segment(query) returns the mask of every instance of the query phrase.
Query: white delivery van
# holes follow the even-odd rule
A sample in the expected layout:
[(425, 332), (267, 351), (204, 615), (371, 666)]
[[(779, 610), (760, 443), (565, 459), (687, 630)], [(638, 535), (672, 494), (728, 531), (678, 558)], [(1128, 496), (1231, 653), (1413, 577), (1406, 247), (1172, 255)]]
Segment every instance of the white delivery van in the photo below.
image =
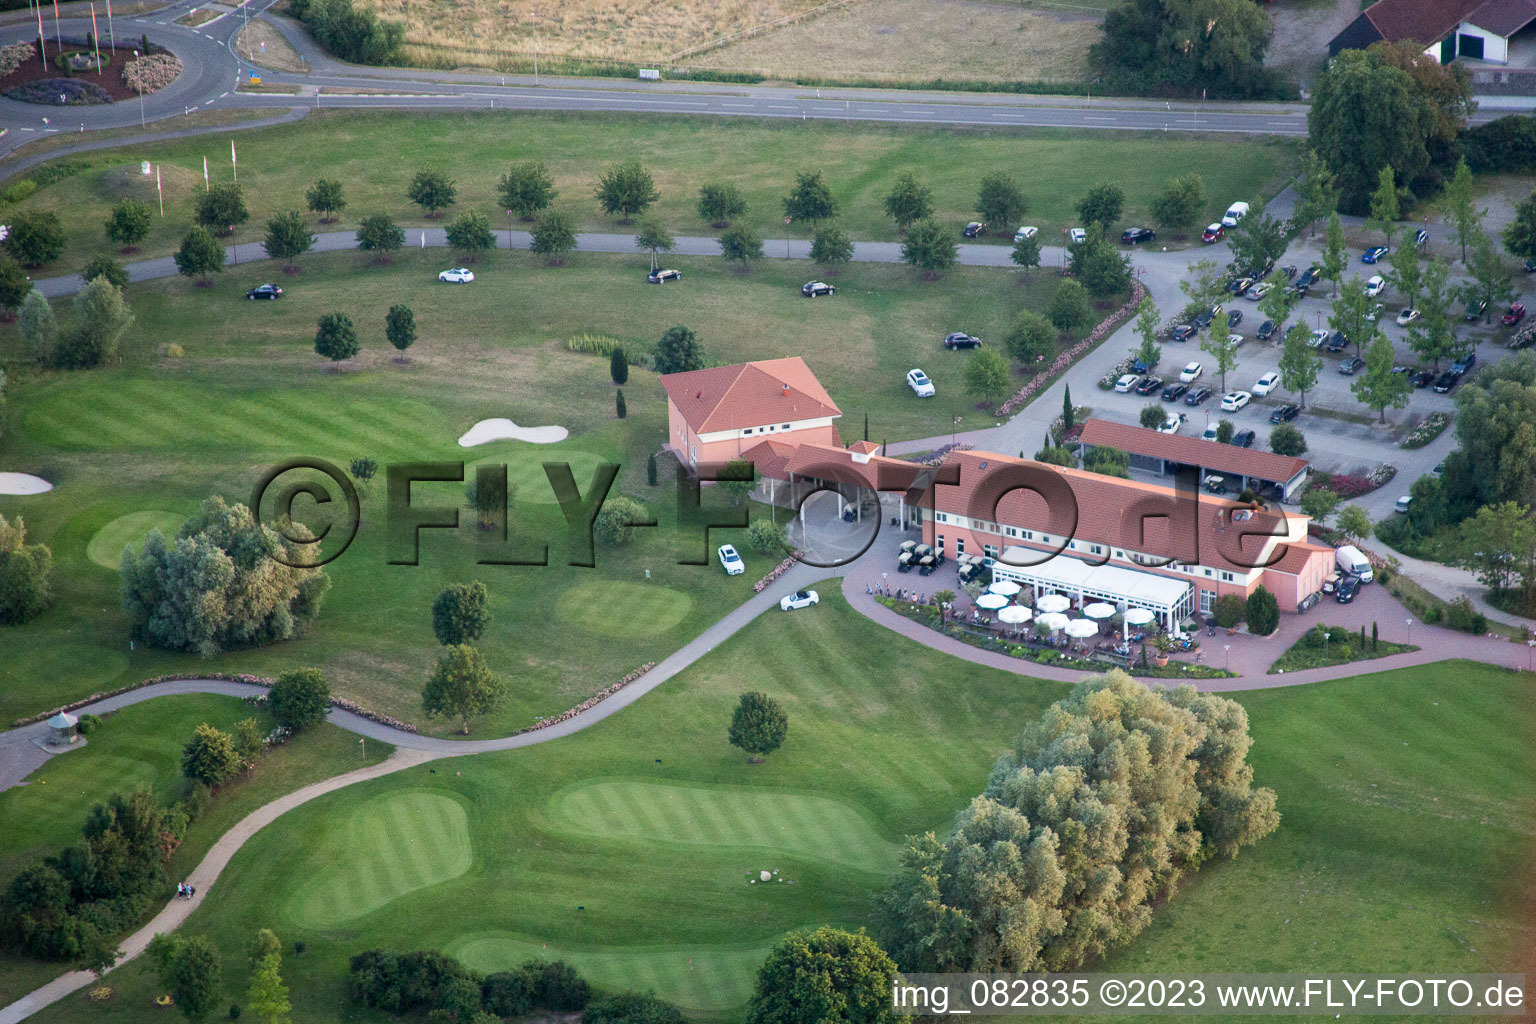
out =
[(1224, 227), (1231, 228), (1237, 226), (1238, 222), (1247, 216), (1250, 211), (1250, 205), (1245, 202), (1236, 202), (1231, 205), (1223, 217), (1221, 222)]
[(1336, 565), (1342, 573), (1358, 576), (1362, 583), (1368, 583), (1372, 581), (1373, 575), (1370, 563), (1359, 549), (1352, 545), (1346, 545), (1336, 549)]

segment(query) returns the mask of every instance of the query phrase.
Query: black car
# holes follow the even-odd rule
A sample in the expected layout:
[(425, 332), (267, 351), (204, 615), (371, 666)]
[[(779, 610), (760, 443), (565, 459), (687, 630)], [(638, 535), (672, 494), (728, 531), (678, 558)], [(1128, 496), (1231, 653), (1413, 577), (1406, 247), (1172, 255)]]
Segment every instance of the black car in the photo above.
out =
[(1469, 353), (1452, 363), (1449, 369), (1454, 374), (1459, 377), (1465, 375), (1476, 363), (1476, 357), (1474, 353)]
[(647, 279), (650, 283), (657, 284), (661, 284), (671, 281), (680, 281), (682, 276), (681, 271), (674, 269), (657, 269), (652, 271), (648, 274)]
[(1223, 307), (1218, 304), (1210, 309), (1199, 313), (1195, 318), (1195, 327), (1202, 329), (1210, 326), (1216, 315), (1222, 312)]
[(1135, 387), (1135, 393), (1143, 396), (1151, 394), (1162, 388), (1164, 383), (1161, 378), (1153, 376), (1148, 376), (1139, 384)]
[(987, 225), (983, 222), (969, 222), (963, 230), (963, 237), (968, 238), (976, 238), (983, 234)]
[(1435, 375), (1429, 371), (1418, 371), (1412, 375), (1411, 382), (1415, 388), (1423, 388), (1431, 385), (1435, 379)]
[(1256, 437), (1255, 431), (1250, 429), (1237, 432), (1234, 434), (1230, 443), (1235, 446), (1246, 448), (1251, 448), (1255, 441)]
[(1482, 317), (1487, 307), (1487, 301), (1473, 301), (1468, 304), (1464, 317), (1465, 322), (1473, 322)]
[(1297, 273), (1297, 267), (1294, 265), (1287, 265), (1282, 268), (1282, 272), (1288, 281), (1295, 278)]
[(1334, 331), (1330, 335), (1326, 344), (1326, 350), (1330, 352), (1338, 352), (1343, 350), (1349, 343), (1347, 338), (1341, 331)]
[(808, 297), (813, 297), (834, 295), (836, 290), (834, 286), (821, 282), (809, 282), (802, 286), (802, 295)]
[(1243, 320), (1243, 312), (1239, 309), (1234, 309), (1230, 311), (1228, 323), (1231, 327), (1235, 327)]
[(1177, 342), (1183, 342), (1187, 341), (1198, 333), (1198, 328), (1192, 325), (1186, 324), (1175, 328), (1170, 336), (1172, 341)]
[(280, 297), (283, 293), (283, 288), (270, 284), (264, 284), (247, 291), (246, 296), (249, 300), (265, 299), (274, 300)]
[(1455, 385), (1459, 379), (1457, 375), (1447, 370), (1439, 376), (1435, 381), (1433, 385), (1433, 390), (1437, 393), (1448, 393)]
[(1187, 393), (1184, 398), (1185, 404), (1191, 406), (1198, 406), (1210, 398), (1213, 393), (1212, 389), (1203, 386), (1194, 388)]
[(1275, 333), (1277, 326), (1272, 320), (1267, 320), (1262, 323), (1257, 332), (1256, 336), (1258, 340), (1267, 340)]
[(1292, 404), (1287, 404), (1277, 408), (1270, 414), (1270, 422), (1273, 424), (1278, 424), (1292, 420), (1298, 416), (1300, 411), (1299, 406)]
[(1230, 283), (1229, 288), (1234, 295), (1242, 296), (1258, 282), (1252, 277), (1246, 276), (1242, 276)]
[(1161, 400), (1169, 402), (1174, 402), (1181, 398), (1189, 389), (1188, 385), (1180, 382), (1176, 382), (1168, 385), (1164, 388), (1161, 395)]
[(1360, 577), (1352, 575), (1347, 575), (1341, 580), (1336, 589), (1335, 598), (1338, 603), (1344, 604), (1352, 602), (1360, 586)]
[(1136, 227), (1128, 229), (1122, 233), (1121, 241), (1126, 244), (1149, 243), (1154, 241), (1156, 236), (1153, 229)]
[(1359, 369), (1363, 368), (1365, 364), (1363, 359), (1359, 357), (1350, 357), (1341, 361), (1338, 368), (1338, 372), (1343, 375), (1354, 375)]
[(952, 350), (961, 349), (973, 349), (982, 346), (982, 339), (963, 333), (949, 333), (943, 341), (944, 347)]

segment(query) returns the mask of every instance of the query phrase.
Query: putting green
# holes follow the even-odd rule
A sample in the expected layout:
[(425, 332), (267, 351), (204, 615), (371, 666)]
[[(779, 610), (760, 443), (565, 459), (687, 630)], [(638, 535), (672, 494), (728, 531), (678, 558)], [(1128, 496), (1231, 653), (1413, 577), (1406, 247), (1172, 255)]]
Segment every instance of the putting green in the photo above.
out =
[(91, 561), (108, 569), (117, 570), (120, 566), (124, 547), (132, 543), (137, 551), (151, 529), (159, 528), (167, 540), (174, 540), (177, 531), (186, 520), (186, 516), (166, 510), (146, 510), (126, 514), (109, 522), (96, 532), (87, 545), (87, 555)]
[(486, 973), (509, 969), (531, 959), (562, 960), (576, 967), (594, 986), (610, 991), (650, 992), (688, 1012), (717, 1013), (744, 1005), (749, 1000), (757, 971), (771, 946), (625, 949), (567, 949), (526, 941), (508, 933), (492, 932), (462, 937), (446, 950), (474, 970)]
[(473, 858), (467, 817), (462, 806), (451, 798), (435, 792), (410, 790), (382, 795), (359, 806), (325, 836), (308, 862), (315, 866), (307, 882), (298, 888), (287, 907), (293, 921), (323, 929), (360, 918), (405, 895), (460, 876), (470, 869)]
[(593, 581), (575, 585), (564, 591), (557, 600), (557, 612), (560, 618), (588, 634), (629, 639), (651, 637), (667, 632), (680, 624), (690, 613), (694, 602), (690, 595), (656, 584), (610, 581)]
[[(562, 790), (551, 799), (551, 817), (578, 831), (608, 837), (623, 837), (719, 847), (753, 847), (824, 859), (858, 869), (884, 873), (896, 868), (897, 846), (879, 837), (860, 811), (847, 803), (822, 797), (738, 789), (718, 789), (635, 781), (601, 781)], [(747, 865), (749, 870), (777, 867), (771, 864)]]

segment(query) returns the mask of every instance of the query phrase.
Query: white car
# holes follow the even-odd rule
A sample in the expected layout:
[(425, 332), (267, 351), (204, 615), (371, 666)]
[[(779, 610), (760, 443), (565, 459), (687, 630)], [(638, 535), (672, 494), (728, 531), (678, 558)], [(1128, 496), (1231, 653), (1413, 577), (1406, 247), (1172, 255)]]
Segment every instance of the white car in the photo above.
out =
[(1326, 330), (1319, 329), (1312, 332), (1308, 342), (1308, 347), (1314, 349), (1320, 348), (1329, 338), (1330, 332)]
[(1262, 300), (1269, 292), (1273, 290), (1274, 285), (1269, 282), (1263, 282), (1250, 288), (1246, 294), (1246, 298), (1256, 302)]
[(1184, 420), (1181, 414), (1174, 413), (1168, 415), (1162, 425), (1157, 428), (1158, 432), (1166, 434), (1178, 434)]
[(1244, 343), (1245, 339), (1243, 335), (1235, 333), (1228, 334), (1227, 342), (1234, 348), (1241, 347)]
[(1220, 406), (1221, 410), (1227, 412), (1236, 412), (1243, 408), (1251, 401), (1252, 396), (1249, 392), (1241, 391), (1234, 391), (1223, 396)]
[(739, 575), (744, 573), (744, 563), (733, 545), (725, 544), (720, 547), (717, 552), (720, 563), (727, 575)]
[(781, 610), (787, 611), (819, 605), (819, 594), (813, 590), (803, 590), (782, 598), (779, 604)]
[(1080, 244), (1086, 241), (1086, 231), (1082, 228), (1071, 228), (1068, 233), (1071, 244)]
[(1036, 236), (1038, 229), (1036, 226), (1022, 226), (1018, 228), (1013, 237), (1013, 241), (1017, 243)]
[(1202, 440), (1213, 442), (1217, 440), (1218, 434), (1218, 424), (1209, 422), (1202, 433)]
[(924, 398), (933, 397), (936, 392), (933, 383), (920, 368), (912, 368), (906, 376), (906, 383), (918, 397)]
[(1384, 304), (1379, 302), (1374, 304), (1370, 310), (1366, 312), (1365, 319), (1371, 323), (1377, 323), (1384, 312), (1386, 308)]
[(1198, 361), (1192, 361), (1182, 370), (1179, 376), (1179, 380), (1184, 383), (1191, 383), (1198, 379), (1203, 373), (1203, 365)]
[(1280, 373), (1271, 371), (1260, 377), (1256, 382), (1253, 388), (1253, 393), (1260, 396), (1269, 395), (1280, 383)]
[(1116, 382), (1114, 386), (1115, 393), (1128, 393), (1132, 391), (1139, 382), (1141, 378), (1135, 374), (1127, 374), (1120, 377)]
[(1365, 294), (1369, 297), (1374, 298), (1380, 295), (1385, 288), (1386, 284), (1384, 278), (1380, 275), (1373, 275), (1366, 281)]
[(1407, 308), (1400, 312), (1396, 319), (1397, 326), (1406, 326), (1421, 318), (1421, 313), (1415, 309)]
[(456, 268), (442, 271), (438, 278), (440, 282), (461, 284), (473, 282), (475, 278), (474, 274), (467, 268)]
[(1230, 206), (1221, 220), (1221, 224), (1226, 228), (1234, 228), (1250, 211), (1250, 205), (1245, 202), (1236, 202)]

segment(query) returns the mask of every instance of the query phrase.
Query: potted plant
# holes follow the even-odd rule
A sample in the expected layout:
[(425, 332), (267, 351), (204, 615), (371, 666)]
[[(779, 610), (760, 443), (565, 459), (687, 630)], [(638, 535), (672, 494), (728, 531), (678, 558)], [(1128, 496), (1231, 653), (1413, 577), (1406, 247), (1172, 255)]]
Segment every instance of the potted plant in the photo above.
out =
[(1158, 634), (1152, 641), (1158, 653), (1153, 659), (1155, 665), (1162, 667), (1167, 666), (1169, 659), (1169, 654), (1174, 643), (1167, 634)]

